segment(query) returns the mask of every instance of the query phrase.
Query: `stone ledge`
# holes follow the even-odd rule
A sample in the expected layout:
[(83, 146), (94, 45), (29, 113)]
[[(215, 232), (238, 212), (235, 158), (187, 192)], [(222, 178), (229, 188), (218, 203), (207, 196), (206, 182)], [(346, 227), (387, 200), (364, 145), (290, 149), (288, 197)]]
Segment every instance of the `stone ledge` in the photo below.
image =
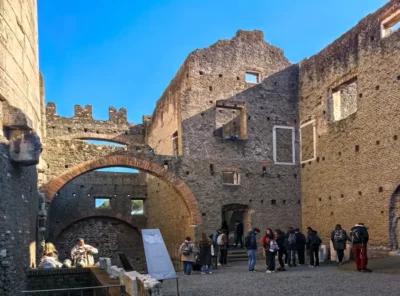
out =
[(63, 268), (61, 269), (42, 269), (28, 270), (27, 275), (28, 277), (41, 276), (55, 275), (74, 274), (86, 274), (90, 273), (91, 268)]

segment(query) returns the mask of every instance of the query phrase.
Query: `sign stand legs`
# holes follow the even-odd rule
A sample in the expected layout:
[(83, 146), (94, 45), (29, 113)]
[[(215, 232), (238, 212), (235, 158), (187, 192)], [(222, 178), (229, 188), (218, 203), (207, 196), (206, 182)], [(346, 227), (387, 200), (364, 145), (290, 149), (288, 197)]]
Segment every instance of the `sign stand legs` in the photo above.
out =
[(179, 293), (179, 288), (178, 277), (176, 278), (177, 290), (177, 296), (181, 295)]

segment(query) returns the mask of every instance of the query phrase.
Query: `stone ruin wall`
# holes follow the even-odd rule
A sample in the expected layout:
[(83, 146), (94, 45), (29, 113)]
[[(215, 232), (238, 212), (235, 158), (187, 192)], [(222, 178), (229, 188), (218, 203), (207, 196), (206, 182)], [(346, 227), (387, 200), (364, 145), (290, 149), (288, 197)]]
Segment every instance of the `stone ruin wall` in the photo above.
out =
[[(165, 104), (165, 94), (160, 100), (146, 131), (148, 142), (155, 150), (164, 149), (165, 153), (171, 152), (172, 130), (168, 123), (176, 121), (175, 115), (182, 130), (180, 148), (183, 154), (180, 158), (179, 175), (184, 177), (197, 199), (202, 215), (202, 225), (196, 229), (197, 235), (204, 230), (208, 235), (222, 224), (222, 206), (229, 204), (241, 204), (249, 209), (251, 223), (246, 227), (277, 227), (300, 226), (301, 221), (299, 165), (282, 166), (272, 165), (272, 130), (274, 125), (296, 126), (298, 119), (297, 109), (298, 69), (290, 64), (279, 49), (268, 44), (264, 41), (262, 32), (257, 31), (251, 32), (239, 31), (235, 39), (220, 41), (206, 49), (192, 52), (166, 92), (170, 98), (174, 98), (173, 103)], [(228, 100), (244, 106), (248, 139), (234, 142), (225, 140), (215, 135), (216, 128), (217, 108), (216, 103), (221, 100)], [(239, 169), (241, 173), (241, 186), (222, 185), (222, 169)], [(244, 82), (246, 71), (259, 73), (263, 82), (257, 85)], [(166, 201), (162, 208), (169, 208), (173, 199), (165, 199), (156, 191), (157, 185), (148, 186), (155, 193), (154, 200)], [(298, 135), (296, 134), (296, 154), (298, 154)], [(173, 223), (169, 227), (172, 233), (177, 225)], [(177, 110), (173, 110), (173, 106), (180, 102)], [(214, 165), (214, 172), (210, 172), (210, 164)], [(169, 138), (158, 136), (169, 134)], [(153, 199), (149, 194), (149, 204)], [(263, 175), (263, 166), (267, 169)]]
[[(125, 252), (132, 265), (142, 271), (142, 263), (145, 262), (140, 230), (147, 227), (147, 209), (144, 215), (131, 215), (131, 199), (143, 199), (146, 207), (147, 189), (144, 173), (97, 172), (93, 171), (82, 175), (71, 181), (60, 190), (49, 206), (48, 225), (48, 233), (47, 238), (55, 243), (62, 260), (70, 258), (70, 249), (75, 245), (77, 238), (83, 237), (86, 243), (95, 246), (100, 250), (96, 258), (104, 256), (113, 258), (113, 263), (117, 263), (116, 252)], [(110, 198), (110, 208), (95, 208), (95, 197)]]
[(37, 8), (36, 1), (22, 0), (18, 1), (1, 1), (0, 8), (1, 35), (0, 48), (0, 186), (0, 295), (8, 296), (16, 295), (26, 287), (26, 279), (25, 275), (28, 268), (36, 266), (36, 232), (37, 214), (39, 206), (39, 196), (37, 190), (37, 175), (35, 166), (22, 167), (11, 162), (9, 151), (9, 138), (4, 131), (15, 130), (27, 130), (32, 129), (40, 135), (42, 126), (41, 109), (43, 98), (39, 90), (38, 49), (37, 22)]
[[(400, 212), (395, 210), (397, 201), (394, 192), (399, 185), (398, 158), (400, 151), (400, 143), (398, 139), (400, 135), (399, 99), (400, 87), (400, 31), (381, 39), (380, 25), (381, 21), (400, 8), (400, 1), (393, 0), (384, 7), (360, 21), (358, 25), (316, 55), (301, 62), (300, 71), (301, 90), (300, 95), (300, 116), (302, 124), (312, 120), (316, 120), (316, 159), (303, 164), (302, 173), (303, 227), (311, 226), (317, 229), (326, 243), (331, 230), (339, 223), (348, 231), (355, 223), (364, 222), (369, 229), (372, 247), (385, 249), (393, 245), (396, 217), (400, 217)], [(357, 109), (355, 113), (339, 121), (333, 121), (332, 90), (356, 77), (357, 91), (355, 98)], [(304, 131), (303, 151), (313, 151), (312, 130), (308, 127)], [(309, 159), (309, 154), (304, 156), (303, 160)]]

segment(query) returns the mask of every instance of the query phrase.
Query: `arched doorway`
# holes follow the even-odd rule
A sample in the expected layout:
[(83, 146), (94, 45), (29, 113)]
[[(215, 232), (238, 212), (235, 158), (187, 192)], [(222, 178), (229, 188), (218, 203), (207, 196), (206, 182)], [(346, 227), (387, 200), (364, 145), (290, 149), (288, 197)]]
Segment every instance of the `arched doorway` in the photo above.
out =
[(247, 205), (239, 204), (229, 204), (222, 207), (222, 221), (227, 223), (229, 229), (229, 233), (230, 245), (234, 244), (235, 238), (236, 224), (238, 220), (244, 224), (244, 229), (245, 233), (251, 229), (251, 220), (249, 211), (249, 207)]
[(398, 250), (400, 247), (400, 184), (393, 193), (391, 197), (389, 208), (389, 232), (391, 243), (391, 248), (394, 249)]
[(126, 155), (114, 155), (110, 156), (107, 156), (96, 159), (83, 162), (67, 170), (41, 187), (40, 190), (44, 195), (46, 199), (46, 202), (50, 203), (57, 192), (67, 183), (80, 175), (93, 170), (114, 166), (134, 168), (135, 169), (141, 170), (158, 178), (170, 185), (182, 198), (191, 216), (192, 224), (197, 226), (201, 224), (201, 217), (196, 199), (188, 186), (181, 180), (167, 169), (156, 164), (145, 160)]

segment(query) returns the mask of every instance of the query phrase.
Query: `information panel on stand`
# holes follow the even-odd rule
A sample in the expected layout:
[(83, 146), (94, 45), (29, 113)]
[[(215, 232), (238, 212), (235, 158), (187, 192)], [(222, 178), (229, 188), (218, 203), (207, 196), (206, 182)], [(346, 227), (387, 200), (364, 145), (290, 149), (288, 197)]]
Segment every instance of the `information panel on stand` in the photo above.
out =
[(161, 233), (159, 229), (142, 229), (142, 235), (145, 253), (147, 265), (148, 273), (149, 275), (158, 280), (176, 279), (177, 277), (175, 270), (163, 239)]

